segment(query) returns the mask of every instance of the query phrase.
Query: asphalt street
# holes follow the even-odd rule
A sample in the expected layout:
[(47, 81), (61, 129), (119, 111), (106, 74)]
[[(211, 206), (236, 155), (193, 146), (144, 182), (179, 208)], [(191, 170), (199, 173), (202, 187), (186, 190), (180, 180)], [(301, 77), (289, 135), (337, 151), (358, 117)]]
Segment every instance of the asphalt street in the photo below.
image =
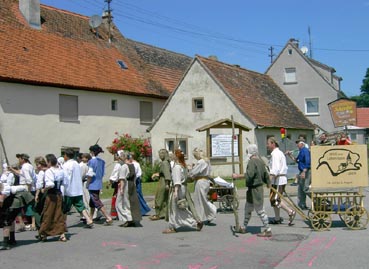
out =
[[(118, 220), (111, 226), (102, 226), (103, 220), (97, 222), (94, 229), (85, 229), (80, 221), (79, 214), (75, 212), (68, 216), (68, 243), (59, 242), (57, 237), (51, 238), (46, 242), (38, 242), (35, 238), (36, 232), (31, 231), (16, 233), (18, 245), (10, 250), (0, 252), (1, 268), (34, 268), (43, 269), (49, 268), (105, 268), (128, 269), (162, 268), (207, 269), (232, 268), (369, 268), (369, 260), (367, 250), (369, 249), (368, 230), (349, 230), (336, 214), (332, 215), (332, 226), (329, 231), (318, 232), (311, 229), (309, 223), (303, 220), (302, 216), (297, 215), (293, 226), (288, 226), (287, 221), (279, 225), (272, 225), (273, 236), (269, 239), (256, 237), (256, 234), (261, 231), (261, 221), (254, 212), (248, 228), (249, 234), (233, 234), (230, 227), (235, 224), (235, 218), (233, 212), (218, 212), (216, 220), (203, 228), (201, 232), (189, 230), (183, 230), (174, 234), (162, 234), (162, 230), (166, 228), (167, 224), (164, 220), (152, 221), (145, 215), (140, 227), (121, 228)], [(240, 202), (239, 217), (242, 225), (245, 197), (245, 189), (238, 190)], [(270, 218), (274, 216), (273, 210), (270, 205), (266, 194), (265, 206)], [(296, 187), (288, 186), (287, 191), (295, 201)], [(365, 196), (364, 204), (366, 209), (369, 202)], [(146, 197), (148, 202), (152, 204), (152, 197)], [(363, 193), (368, 195), (368, 188)], [(282, 213), (286, 220), (288, 215)]]

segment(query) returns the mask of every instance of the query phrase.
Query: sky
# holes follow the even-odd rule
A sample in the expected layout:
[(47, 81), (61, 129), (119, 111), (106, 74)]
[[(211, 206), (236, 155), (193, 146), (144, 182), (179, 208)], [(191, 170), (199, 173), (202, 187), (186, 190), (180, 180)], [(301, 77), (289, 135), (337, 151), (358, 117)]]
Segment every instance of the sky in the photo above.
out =
[[(312, 58), (335, 69), (336, 75), (342, 78), (341, 89), (348, 97), (360, 95), (360, 88), (369, 65), (369, 0), (307, 0), (303, 1), (289, 0), (248, 0), (188, 0), (184, 1), (166, 0), (110, 0), (113, 17), (113, 21), (125, 37), (137, 41), (193, 57), (197, 55), (205, 57), (212, 55), (217, 56), (218, 60), (228, 64), (237, 64), (243, 68), (262, 73), (266, 71), (271, 62), (271, 47), (275, 59), (291, 37), (299, 40), (299, 44), (308, 48)], [(108, 8), (107, 0), (40, 0), (40, 3), (87, 16), (100, 15)]]

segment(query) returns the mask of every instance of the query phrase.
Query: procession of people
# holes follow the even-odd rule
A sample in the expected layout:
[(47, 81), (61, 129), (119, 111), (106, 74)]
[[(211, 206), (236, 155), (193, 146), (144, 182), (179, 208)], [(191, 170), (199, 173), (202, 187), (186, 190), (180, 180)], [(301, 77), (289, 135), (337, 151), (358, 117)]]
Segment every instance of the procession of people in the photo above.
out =
[[(16, 219), (23, 219), (23, 215), (28, 216), (27, 222), (32, 226), (30, 230), (37, 231), (36, 239), (45, 243), (50, 237), (58, 236), (60, 242), (67, 242), (67, 216), (73, 205), (81, 217), (85, 228), (93, 229), (96, 209), (105, 219), (104, 226), (111, 226), (116, 219), (121, 227), (142, 227), (141, 220), (151, 209), (147, 204), (142, 193), (141, 182), (142, 171), (139, 162), (135, 160), (134, 153), (120, 150), (114, 154), (114, 168), (109, 178), (113, 193), (110, 214), (100, 197), (105, 173), (105, 161), (98, 156), (104, 150), (96, 144), (89, 147), (89, 153), (80, 154), (80, 164), (75, 160), (76, 156), (72, 149), (67, 149), (59, 159), (53, 154), (38, 156), (34, 159), (35, 168), (31, 163), (29, 155), (24, 153), (16, 154), (19, 164), (10, 166), (4, 161), (0, 183), (0, 228), (3, 228), (3, 243), (0, 250), (7, 250), (17, 243), (14, 236)], [(158, 173), (153, 173), (152, 178), (158, 180), (154, 201), (154, 214), (148, 217), (152, 221), (164, 219), (168, 224), (162, 233), (166, 234), (175, 233), (185, 229), (201, 231), (204, 225), (216, 220), (217, 208), (207, 197), (211, 184), (211, 163), (202, 149), (194, 148), (193, 153), (196, 163), (192, 165), (186, 164), (184, 153), (179, 149), (169, 153), (166, 149), (159, 149), (160, 164)], [(248, 164), (245, 174), (232, 174), (233, 179), (244, 177), (247, 189), (244, 216), (244, 224), (235, 232), (246, 233), (253, 209), (263, 222), (264, 230), (257, 236), (272, 237), (270, 224), (280, 224), (284, 221), (280, 213), (280, 207), (286, 212), (291, 226), (297, 212), (278, 197), (278, 193), (284, 193), (287, 182), (287, 169), (286, 156), (297, 162), (299, 170), (298, 204), (302, 211), (306, 209), (306, 196), (309, 196), (310, 174), (310, 152), (302, 137), (295, 142), (300, 151), (298, 157), (293, 157), (290, 152), (283, 153), (278, 146), (278, 142), (274, 137), (270, 137), (266, 145), (272, 155), (267, 166), (259, 155), (257, 146), (253, 144), (247, 148)], [(263, 186), (271, 187), (270, 200), (275, 216), (270, 220), (265, 212)], [(188, 184), (194, 182), (194, 192), (192, 196), (189, 190)]]

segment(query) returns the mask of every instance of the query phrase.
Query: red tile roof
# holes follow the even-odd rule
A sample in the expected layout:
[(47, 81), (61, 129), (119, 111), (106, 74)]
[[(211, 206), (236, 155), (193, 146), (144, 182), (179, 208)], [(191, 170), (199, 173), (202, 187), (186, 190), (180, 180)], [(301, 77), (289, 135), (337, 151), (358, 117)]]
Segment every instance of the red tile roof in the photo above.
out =
[[(0, 81), (5, 81), (79, 89), (121, 93), (135, 95), (141, 95), (165, 98), (169, 96), (182, 76), (191, 60), (190, 57), (156, 48), (148, 45), (125, 39), (114, 25), (112, 30), (113, 38), (112, 44), (108, 43), (108, 30), (105, 22), (98, 28), (98, 36), (90, 29), (88, 17), (47, 6), (41, 4), (42, 30), (37, 30), (30, 28), (20, 12), (18, 6), (18, 1), (12, 0), (2, 0), (2, 7), (0, 11), (0, 52), (2, 56), (0, 68)], [(118, 65), (117, 60), (122, 60), (129, 68), (123, 69)], [(160, 62), (154, 56), (160, 56)], [(168, 65), (168, 63), (179, 63)]]
[(369, 128), (369, 108), (357, 108), (357, 124), (356, 124), (358, 127)]
[(297, 129), (314, 129), (314, 125), (309, 121), (287, 96), (268, 75), (262, 74), (244, 69), (238, 66), (230, 65), (211, 59), (197, 56), (197, 59), (208, 69), (215, 79), (231, 97), (245, 115), (257, 125), (268, 127), (281, 127)]

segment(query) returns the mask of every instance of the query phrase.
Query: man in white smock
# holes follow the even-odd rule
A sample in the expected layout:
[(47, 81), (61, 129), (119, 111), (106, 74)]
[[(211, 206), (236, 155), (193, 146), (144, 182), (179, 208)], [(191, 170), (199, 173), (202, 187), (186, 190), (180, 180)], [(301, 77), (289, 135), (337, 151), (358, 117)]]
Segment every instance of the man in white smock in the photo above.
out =
[(197, 161), (195, 165), (189, 172), (189, 177), (194, 179), (195, 181), (194, 199), (194, 203), (197, 213), (199, 217), (202, 222), (209, 222), (215, 219), (217, 210), (216, 206), (207, 199), (210, 186), (210, 182), (209, 178), (211, 171), (211, 166), (209, 160), (204, 156), (204, 152), (196, 147), (193, 151), (193, 155)]

